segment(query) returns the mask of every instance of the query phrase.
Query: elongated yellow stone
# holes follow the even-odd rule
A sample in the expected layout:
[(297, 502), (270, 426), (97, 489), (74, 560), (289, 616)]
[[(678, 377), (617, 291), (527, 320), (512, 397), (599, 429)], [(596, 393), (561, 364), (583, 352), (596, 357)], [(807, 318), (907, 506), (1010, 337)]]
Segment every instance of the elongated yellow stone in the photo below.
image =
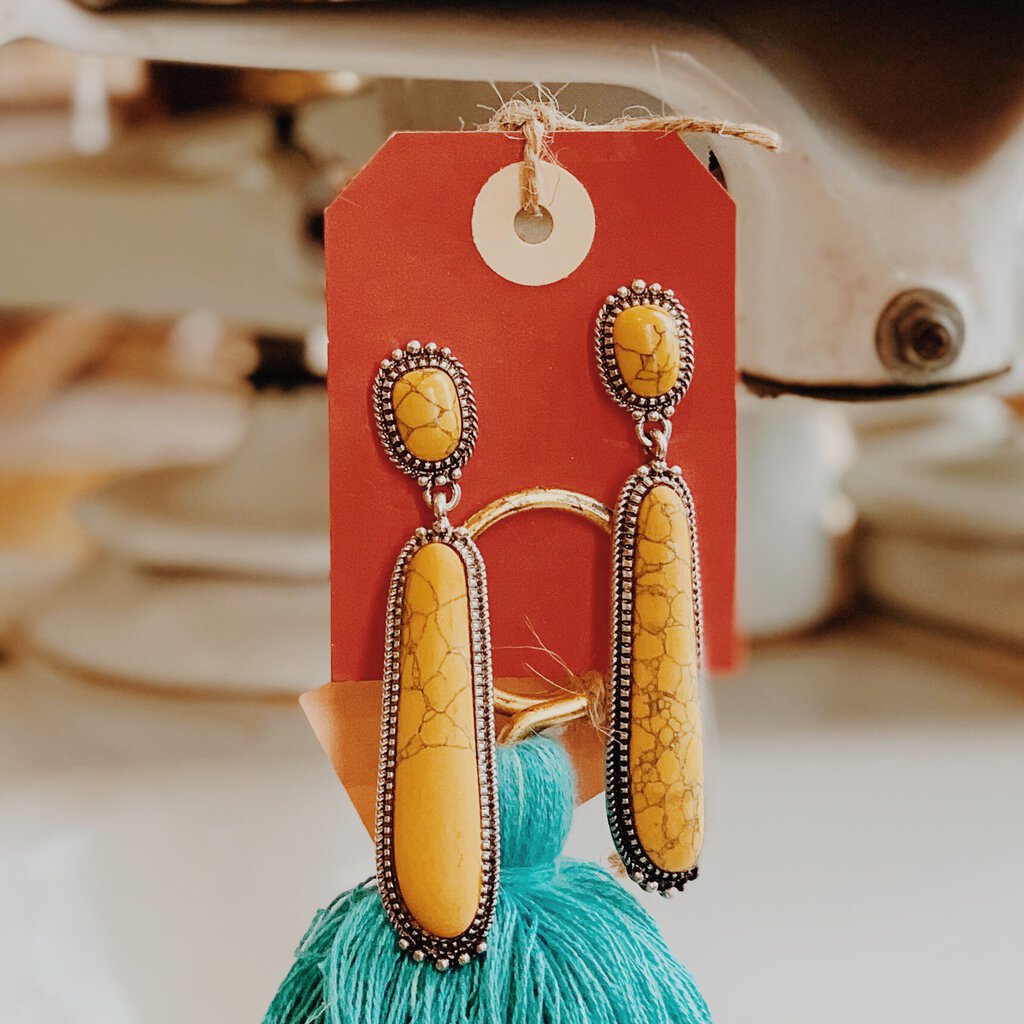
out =
[(407, 568), (402, 612), (394, 806), (394, 864), (398, 886), (407, 909), (424, 930), (441, 937), (459, 936), (472, 923), (480, 902), (483, 873), (481, 808), (478, 773), (472, 675), (471, 629), (466, 569), (459, 552), (442, 542), (431, 542), (416, 551)]
[(696, 865), (703, 838), (703, 753), (699, 705), (696, 621), (691, 579), (692, 557), (690, 529), (686, 506), (676, 491), (667, 485), (656, 485), (642, 500), (637, 519), (634, 588), (630, 748), (630, 787), (637, 838), (653, 863), (664, 871), (683, 872)]
[(414, 457), (430, 462), (443, 460), (455, 451), (461, 438), (462, 424), (461, 409), (455, 384), (447, 372), (437, 367), (425, 367), (408, 371), (395, 381), (392, 393), (392, 401), (397, 427), (402, 441)]
[(626, 385), (634, 394), (644, 397), (656, 397), (666, 394), (675, 385), (680, 373), (680, 340), (676, 321), (669, 312), (658, 306), (643, 304), (625, 309), (616, 316), (612, 330), (612, 338), (617, 366)]

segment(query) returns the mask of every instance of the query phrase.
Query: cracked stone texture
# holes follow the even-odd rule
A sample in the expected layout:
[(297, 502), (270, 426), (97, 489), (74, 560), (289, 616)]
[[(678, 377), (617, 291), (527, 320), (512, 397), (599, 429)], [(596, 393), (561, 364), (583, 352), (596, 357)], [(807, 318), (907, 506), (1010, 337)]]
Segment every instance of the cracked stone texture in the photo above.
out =
[(629, 755), (631, 796), (638, 840), (654, 864), (665, 871), (684, 872), (696, 864), (703, 837), (703, 764), (694, 601), (692, 597), (690, 528), (685, 504), (675, 490), (666, 485), (657, 485), (643, 498), (638, 515), (635, 567), (631, 715)]
[(392, 402), (399, 434), (404, 444), (414, 457), (431, 462), (441, 461), (451, 455), (457, 448), (461, 438), (462, 426), (461, 409), (455, 384), (447, 372), (437, 367), (427, 367), (408, 371), (395, 381), (392, 392)]
[(400, 686), (394, 808), (394, 861), (399, 888), (408, 911), (427, 932), (444, 937), (458, 936), (469, 927), (478, 909), (483, 879), (481, 813), (475, 734), (469, 604), (466, 570), (460, 554), (448, 545), (433, 541), (416, 552), (407, 568), (402, 612)]
[(620, 373), (628, 388), (635, 394), (642, 397), (656, 397), (666, 394), (674, 385), (679, 377), (681, 360), (679, 335), (676, 323), (670, 313), (658, 306), (643, 304), (625, 309), (617, 315), (613, 325), (612, 338), (616, 362)]

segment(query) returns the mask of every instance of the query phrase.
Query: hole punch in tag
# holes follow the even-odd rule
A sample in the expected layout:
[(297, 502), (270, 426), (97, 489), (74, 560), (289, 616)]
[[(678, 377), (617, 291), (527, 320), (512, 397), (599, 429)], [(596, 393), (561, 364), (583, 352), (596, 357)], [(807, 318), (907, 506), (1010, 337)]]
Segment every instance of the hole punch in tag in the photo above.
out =
[[(545, 160), (536, 166), (543, 213), (537, 218), (522, 208), (520, 163), (507, 165), (491, 175), (476, 196), (472, 217), (472, 237), (480, 256), (492, 271), (515, 284), (537, 287), (554, 283), (567, 277), (581, 265), (590, 251), (596, 230), (594, 207), (584, 185), (567, 170)], [(531, 218), (541, 222), (545, 228), (550, 223), (550, 232), (534, 241), (529, 235)]]

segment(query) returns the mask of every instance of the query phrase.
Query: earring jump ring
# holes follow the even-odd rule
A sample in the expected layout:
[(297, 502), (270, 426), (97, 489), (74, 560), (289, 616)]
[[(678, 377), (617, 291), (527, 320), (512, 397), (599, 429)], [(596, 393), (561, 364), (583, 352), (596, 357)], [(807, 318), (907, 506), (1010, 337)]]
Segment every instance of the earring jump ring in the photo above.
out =
[(611, 533), (612, 509), (588, 495), (564, 489), (550, 488), (529, 488), (507, 495), (493, 501), (476, 512), (465, 521), (464, 528), (474, 541), (490, 528), (507, 519), (522, 512), (538, 510), (558, 510), (570, 512), (598, 526), (607, 533)]

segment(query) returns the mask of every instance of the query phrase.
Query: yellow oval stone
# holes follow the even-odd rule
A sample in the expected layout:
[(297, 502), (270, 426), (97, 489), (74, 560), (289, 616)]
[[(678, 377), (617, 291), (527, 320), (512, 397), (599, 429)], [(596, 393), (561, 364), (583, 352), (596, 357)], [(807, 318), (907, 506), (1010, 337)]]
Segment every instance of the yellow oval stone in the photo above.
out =
[(683, 873), (696, 865), (703, 838), (703, 753), (699, 702), (696, 618), (691, 579), (692, 555), (690, 528), (685, 502), (672, 487), (658, 484), (643, 499), (638, 513), (634, 567), (632, 673), (629, 756), (631, 797), (637, 838), (654, 865), (666, 871)]
[(430, 462), (442, 461), (453, 453), (460, 443), (462, 428), (462, 414), (455, 383), (447, 372), (437, 367), (425, 367), (408, 371), (395, 381), (392, 393), (392, 403), (399, 435), (408, 450), (416, 458)]
[(615, 357), (619, 372), (628, 388), (635, 394), (642, 397), (659, 397), (670, 391), (677, 381), (680, 371), (680, 340), (676, 321), (669, 312), (658, 306), (642, 304), (625, 309), (616, 316), (613, 326), (612, 335)]
[(393, 828), (394, 865), (399, 890), (409, 912), (424, 930), (439, 937), (457, 937), (471, 925), (480, 903), (483, 874), (481, 807), (476, 743), (470, 615), (466, 569), (460, 554), (446, 543), (431, 542), (416, 551), (406, 570), (402, 615)]

